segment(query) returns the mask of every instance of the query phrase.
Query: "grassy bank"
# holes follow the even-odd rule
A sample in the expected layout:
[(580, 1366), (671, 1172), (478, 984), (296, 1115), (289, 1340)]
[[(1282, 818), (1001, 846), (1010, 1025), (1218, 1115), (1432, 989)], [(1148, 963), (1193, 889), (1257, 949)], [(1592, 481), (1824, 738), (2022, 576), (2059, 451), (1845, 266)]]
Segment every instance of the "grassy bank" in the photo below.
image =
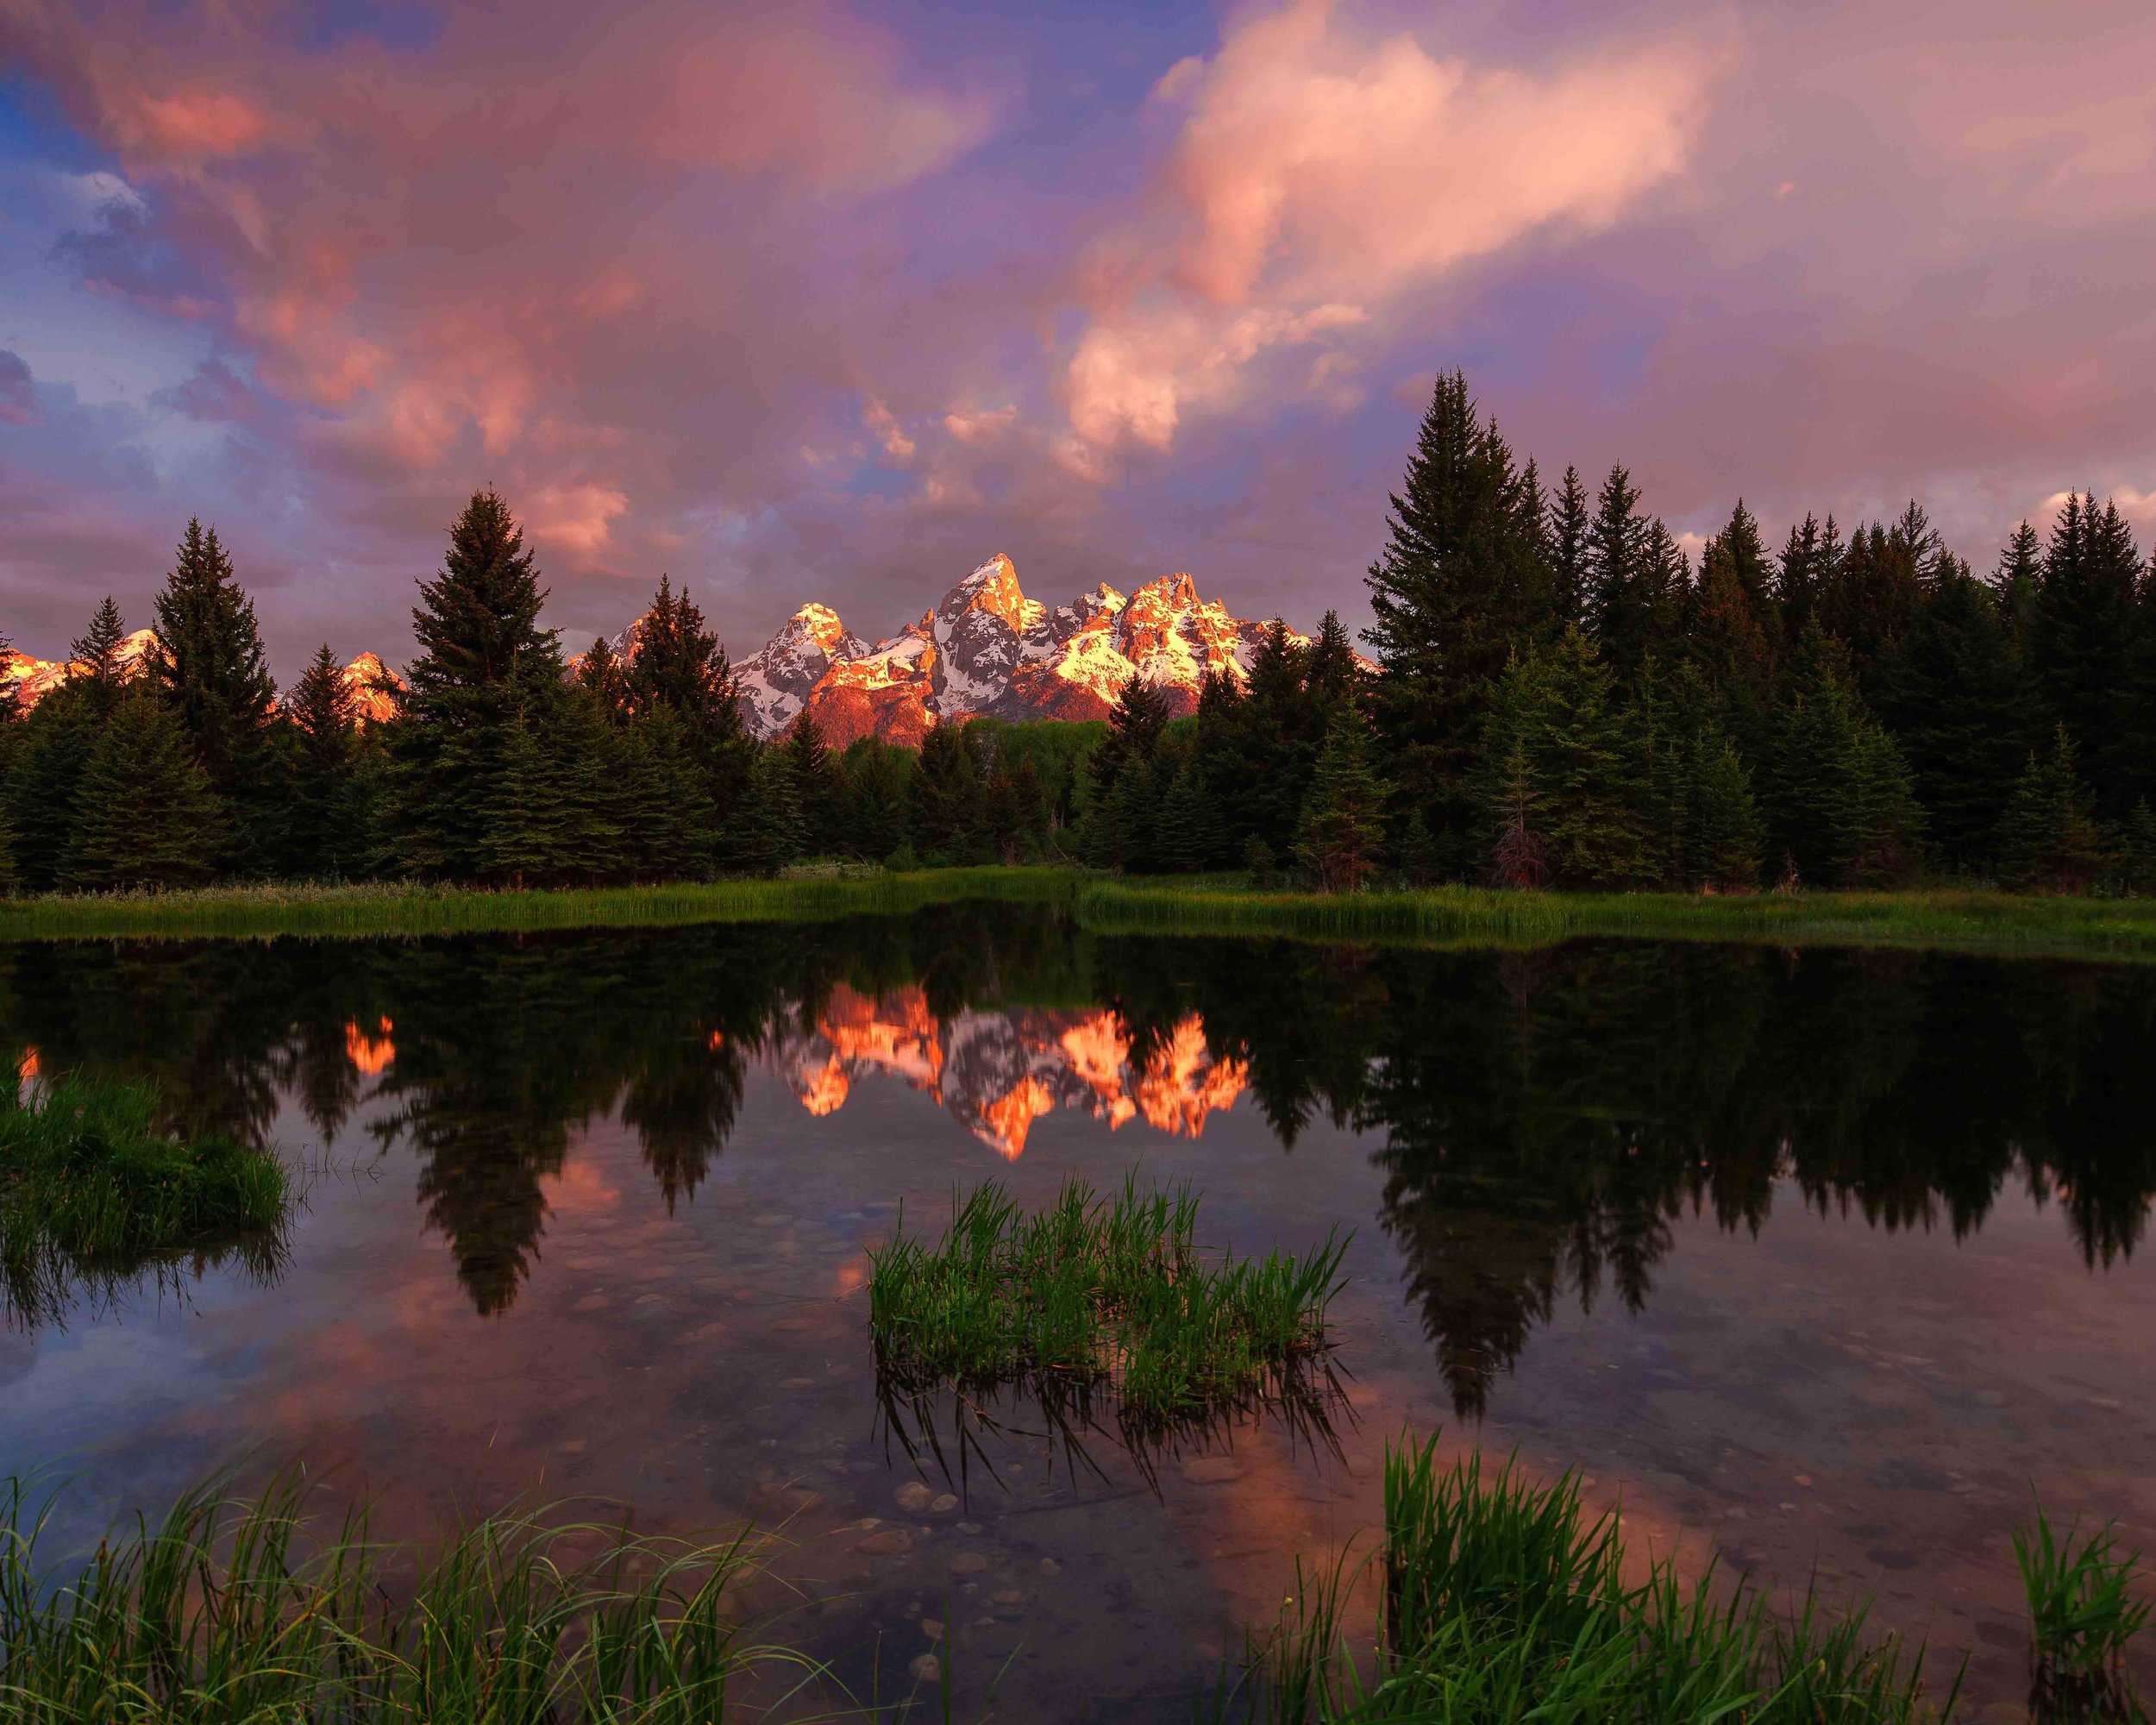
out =
[(1667, 894), (1559, 894), (1457, 887), (1342, 896), (1251, 888), (1232, 877), (1116, 879), (1072, 869), (985, 867), (892, 872), (877, 870), (629, 888), (511, 891), (406, 884), (241, 886), (186, 892), (67, 895), (0, 901), (0, 938), (408, 936), (828, 919), (895, 913), (968, 900), (1072, 903), (1083, 925), (1100, 933), (1283, 936), (1295, 938), (1456, 946), (1539, 946), (1576, 937), (1605, 936), (1799, 944), (1874, 944), (2109, 958), (2156, 958), (2156, 900), (2052, 898), (1959, 889), (1708, 897)]
[(290, 1176), (278, 1162), (220, 1135), (182, 1138), (156, 1126), (157, 1095), (149, 1087), (62, 1077), (41, 1085), (23, 1099), (0, 1089), (0, 1301), (12, 1315), (34, 1316), (55, 1305), (71, 1283), (125, 1278), (157, 1255), (241, 1251), (272, 1255), (290, 1197)]
[(1342, 1246), (1331, 1240), (1302, 1259), (1273, 1251), (1260, 1258), (1201, 1252), (1194, 1242), (1198, 1202), (1188, 1189), (1141, 1190), (1133, 1176), (1105, 1200), (1081, 1181), (1068, 1182), (1053, 1208), (1029, 1216), (992, 1182), (957, 1202), (951, 1224), (934, 1245), (899, 1231), (870, 1253), (869, 1314), (880, 1371), (913, 1391), (943, 1382), (972, 1390), (1021, 1383), (1053, 1395), (1052, 1385), (1111, 1387), (1126, 1415), (1147, 1423), (1203, 1419), (1213, 1409), (1263, 1400), (1284, 1376), (1325, 1349), (1325, 1310), (1338, 1287)]
[(820, 875), (624, 888), (511, 890), (389, 883), (328, 886), (251, 885), (177, 892), (44, 896), (0, 902), (0, 939), (141, 937), (409, 936), (749, 921), (825, 919), (849, 915), (902, 913), (930, 905), (972, 899), (1034, 901), (1068, 896), (1079, 877), (1065, 869), (986, 868)]
[(1876, 944), (2115, 957), (2156, 957), (2156, 900), (2037, 897), (1969, 890), (1720, 896), (1520, 892), (1460, 887), (1335, 896), (1292, 891), (1257, 891), (1230, 884), (1097, 880), (1079, 888), (1076, 911), (1087, 927), (1104, 933), (1286, 936), (1299, 938), (1475, 946), (1536, 946), (1577, 937), (1608, 936), (1802, 944)]

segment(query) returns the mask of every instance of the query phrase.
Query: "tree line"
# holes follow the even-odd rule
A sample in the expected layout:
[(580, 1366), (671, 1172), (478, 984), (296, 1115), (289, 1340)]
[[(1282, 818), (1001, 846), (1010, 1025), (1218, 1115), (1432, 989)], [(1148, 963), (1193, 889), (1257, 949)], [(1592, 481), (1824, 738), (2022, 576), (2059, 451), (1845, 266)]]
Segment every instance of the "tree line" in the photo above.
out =
[(1586, 888), (1753, 889), (1763, 886), (1890, 887), (1931, 876), (2052, 891), (2156, 888), (2156, 574), (2115, 505), (2070, 494), (2046, 539), (2024, 522), (1982, 576), (1947, 548), (1919, 506), (1850, 531), (1808, 514), (1776, 553), (1741, 500), (1694, 563), (1619, 466), (1594, 493), (1570, 467), (1553, 491), (1512, 450), (1457, 373), (1438, 381), (1369, 579), (1375, 675), (1363, 673), (1335, 617), (1303, 648), (1276, 627), (1244, 681), (1209, 681), (1194, 719), (1169, 724), (1151, 691), (1126, 690), (1096, 764), (1087, 832), (1093, 861), (1151, 870), (1288, 867), (1328, 889), (1381, 879)]
[(417, 654), (385, 721), (366, 724), (327, 646), (281, 698), (266, 670), (254, 610), (214, 530), (190, 522), (155, 607), (154, 641), (138, 671), (123, 662), (124, 623), (109, 598), (72, 647), (66, 680), (25, 717), (0, 680), (0, 869), (12, 890), (89, 889), (231, 879), (415, 877), (511, 885), (656, 880), (772, 871), (810, 856), (911, 863), (1072, 860), (1147, 874), (1233, 870), (1347, 891), (1375, 881), (1728, 891), (1775, 886), (1877, 887), (1939, 877), (2053, 891), (2156, 890), (2156, 574), (2115, 505), (2070, 494), (2046, 538), (2024, 522), (1983, 575), (1948, 549), (1919, 506), (1850, 531), (1808, 514), (1776, 551), (1741, 500), (1694, 562), (1619, 466), (1593, 493), (1571, 467), (1554, 489), (1516, 455), (1456, 373), (1438, 381), (1371, 568), (1366, 662), (1334, 612), (1307, 642), (1275, 621), (1242, 675), (1210, 674), (1189, 717), (1134, 678), (1104, 724), (975, 719), (932, 729), (918, 751), (866, 737), (834, 750), (806, 713), (770, 743), (746, 731), (729, 659), (694, 602), (665, 577), (626, 646), (565, 659), (530, 549), (498, 493), (474, 494), (412, 614)]

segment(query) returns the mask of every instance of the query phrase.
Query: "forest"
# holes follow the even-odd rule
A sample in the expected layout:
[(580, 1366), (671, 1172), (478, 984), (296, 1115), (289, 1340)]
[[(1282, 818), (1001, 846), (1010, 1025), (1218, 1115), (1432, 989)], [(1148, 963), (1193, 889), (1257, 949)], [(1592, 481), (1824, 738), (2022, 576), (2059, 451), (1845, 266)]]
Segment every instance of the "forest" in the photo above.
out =
[(66, 681), (25, 714), (13, 679), (0, 681), (0, 883), (16, 894), (174, 886), (218, 881), (417, 879), (517, 887), (768, 875), (810, 858), (912, 865), (1062, 860), (1139, 875), (1231, 871), (1332, 891), (1457, 881), (1524, 887), (1739, 891), (1965, 881), (2027, 891), (2146, 893), (2156, 881), (2156, 572), (2115, 505), (2071, 492), (2045, 535), (2024, 522), (1981, 574), (1946, 545), (1914, 501), (1895, 519), (1850, 527), (1808, 515), (1776, 549), (1741, 500), (1693, 561), (1620, 466), (1593, 490), (1569, 467), (1555, 485), (1516, 455), (1457, 373), (1438, 380), (1370, 568), (1364, 657), (1334, 612), (1307, 643), (1276, 622), (1242, 677), (1211, 676), (1188, 716), (1134, 678), (1104, 724), (974, 718), (931, 729), (918, 751), (864, 738), (834, 750), (806, 716), (770, 743), (744, 728), (728, 656), (689, 593), (664, 576), (624, 654), (600, 640), (573, 659), (543, 621), (541, 573), (507, 503), (490, 489), (471, 498), (413, 612), (416, 650), (387, 719), (364, 724), (328, 646), (282, 693), (268, 674), (254, 610), (215, 530), (190, 521), (154, 608), (155, 642), (137, 668), (121, 655), (127, 624), (108, 598), (72, 645)]

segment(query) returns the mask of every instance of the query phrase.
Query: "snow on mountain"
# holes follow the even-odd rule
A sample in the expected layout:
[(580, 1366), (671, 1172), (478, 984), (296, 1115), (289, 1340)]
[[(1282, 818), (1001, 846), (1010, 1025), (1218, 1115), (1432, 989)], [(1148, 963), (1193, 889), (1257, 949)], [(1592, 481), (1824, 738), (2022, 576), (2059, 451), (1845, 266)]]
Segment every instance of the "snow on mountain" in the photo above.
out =
[(1104, 584), (1053, 609), (1024, 594), (1010, 557), (1000, 554), (974, 569), (917, 622), (872, 649), (862, 648), (826, 607), (805, 605), (767, 646), (740, 666), (744, 717), (757, 735), (775, 736), (805, 706), (830, 742), (839, 746), (865, 734), (915, 746), (935, 723), (977, 715), (1020, 718), (1098, 719), (1106, 717), (1121, 689), (1134, 675), (1167, 696), (1172, 712), (1192, 712), (1207, 673), (1243, 676), (1269, 624), (1235, 618), (1219, 600), (1204, 600), (1186, 572), (1162, 577), (1126, 597)]
[[(361, 652), (342, 668), (342, 680), (353, 696), (354, 712), (362, 724), (379, 722), (393, 715), (393, 698), (376, 691), (374, 685), (385, 679), (400, 690), (404, 681), (372, 652)], [(21, 711), (27, 712), (67, 679), (72, 662), (47, 661), (16, 652), (3, 674), (18, 686)], [(146, 627), (126, 635), (117, 652), (123, 681), (141, 674), (144, 659), (157, 641), (154, 631)]]
[(788, 727), (818, 681), (834, 664), (862, 658), (870, 649), (844, 627), (836, 612), (813, 602), (801, 606), (767, 645), (734, 668), (744, 712), (750, 727), (761, 735), (774, 735)]
[(351, 699), (354, 712), (361, 725), (383, 722), (394, 716), (397, 709), (397, 698), (377, 687), (385, 681), (400, 692), (406, 687), (404, 680), (371, 651), (362, 651), (344, 667), (340, 677)]

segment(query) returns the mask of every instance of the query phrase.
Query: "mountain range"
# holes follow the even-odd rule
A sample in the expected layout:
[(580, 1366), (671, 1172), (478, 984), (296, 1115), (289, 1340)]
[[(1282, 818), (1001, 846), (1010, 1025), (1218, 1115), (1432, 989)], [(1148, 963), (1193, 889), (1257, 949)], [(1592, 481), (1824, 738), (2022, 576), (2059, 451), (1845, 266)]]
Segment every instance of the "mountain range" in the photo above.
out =
[[(892, 743), (917, 746), (933, 724), (975, 716), (1076, 720), (1105, 718), (1131, 677), (1163, 693), (1173, 715), (1193, 712), (1209, 672), (1242, 679), (1271, 625), (1232, 616), (1220, 601), (1202, 599), (1190, 574), (1178, 572), (1146, 583), (1127, 596), (1103, 583), (1054, 608), (1025, 594), (1010, 557), (999, 553), (966, 575), (916, 621), (872, 646), (847, 628), (835, 612), (820, 603), (804, 604), (763, 647), (734, 664), (745, 724), (760, 738), (780, 735), (805, 708), (834, 747), (871, 734)], [(375, 686), (402, 681), (373, 652), (361, 652), (342, 671), (363, 723), (387, 718), (393, 702)], [(16, 655), (9, 668), (27, 711), (67, 675), (68, 663)], [(135, 674), (155, 636), (147, 628), (128, 635), (119, 653), (128, 675)], [(612, 639), (617, 654), (633, 652), (642, 618)], [(1288, 630), (1297, 645), (1310, 637)]]

